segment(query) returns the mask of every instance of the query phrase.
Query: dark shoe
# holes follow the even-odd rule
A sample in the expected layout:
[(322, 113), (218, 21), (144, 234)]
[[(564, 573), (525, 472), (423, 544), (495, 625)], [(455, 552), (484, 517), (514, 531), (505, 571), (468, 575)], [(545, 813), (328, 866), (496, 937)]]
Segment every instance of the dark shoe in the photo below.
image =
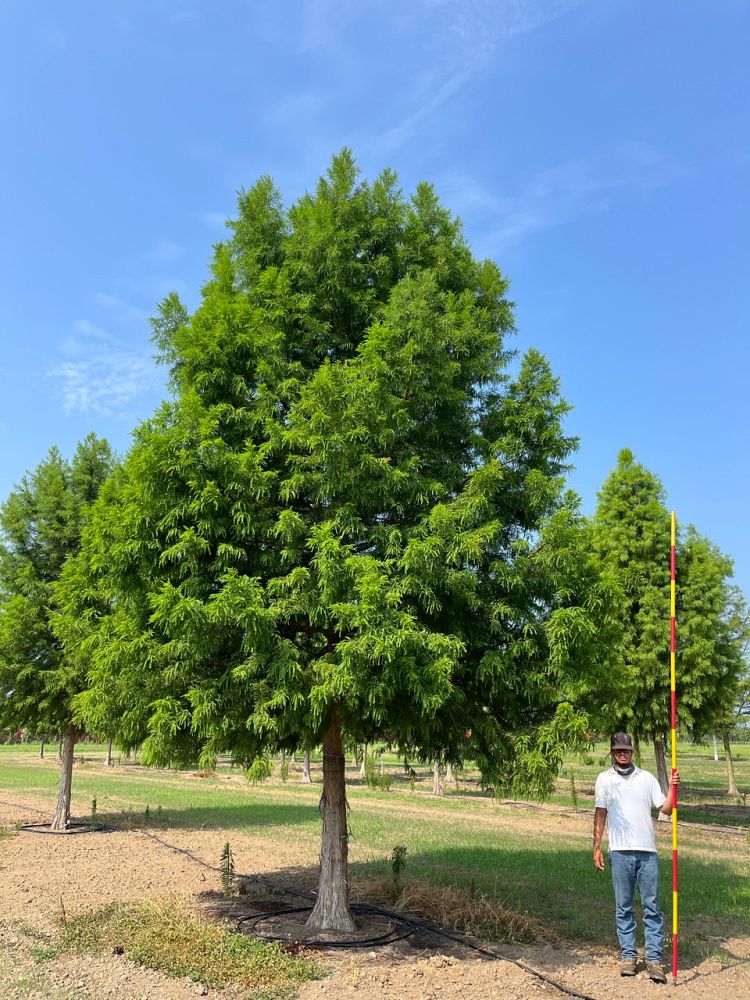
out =
[(663, 966), (659, 963), (647, 963), (647, 968), (646, 970), (649, 977), (653, 982), (660, 983), (666, 983), (667, 981)]
[(636, 975), (637, 967), (636, 959), (622, 959), (620, 966), (620, 975), (624, 977), (632, 977)]

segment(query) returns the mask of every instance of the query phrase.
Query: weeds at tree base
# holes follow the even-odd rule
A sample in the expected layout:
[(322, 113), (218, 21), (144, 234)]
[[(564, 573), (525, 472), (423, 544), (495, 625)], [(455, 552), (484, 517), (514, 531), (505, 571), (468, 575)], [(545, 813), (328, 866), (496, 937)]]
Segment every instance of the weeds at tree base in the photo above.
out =
[(114, 903), (102, 909), (72, 918), (61, 929), (60, 950), (75, 954), (107, 952), (121, 954), (137, 964), (177, 977), (184, 977), (215, 987), (238, 985), (270, 1000), (286, 997), (293, 993), (295, 984), (321, 977), (322, 969), (311, 959), (290, 956), (277, 944), (265, 944), (212, 923), (189, 909), (181, 899), (168, 898), (131, 904)]
[(549, 939), (549, 931), (533, 918), (518, 913), (485, 895), (451, 886), (433, 886), (414, 879), (398, 879), (379, 877), (371, 877), (355, 881), (354, 887), (358, 898), (368, 902), (387, 905), (404, 914), (448, 930), (468, 933), (488, 940), (514, 942), (530, 942), (542, 937)]

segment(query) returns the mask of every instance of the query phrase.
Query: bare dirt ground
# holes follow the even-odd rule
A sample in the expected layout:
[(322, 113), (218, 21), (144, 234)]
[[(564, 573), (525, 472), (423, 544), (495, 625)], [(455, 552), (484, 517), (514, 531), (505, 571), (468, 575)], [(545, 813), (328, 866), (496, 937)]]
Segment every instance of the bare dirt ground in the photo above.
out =
[[(216, 874), (174, 848), (182, 848), (211, 865), (217, 864), (225, 838), (222, 832), (172, 828), (153, 831), (172, 847), (136, 830), (60, 836), (26, 833), (0, 840), (0, 996), (5, 1000), (115, 1000), (181, 1000), (202, 996), (234, 1000), (241, 995), (230, 990), (222, 991), (140, 968), (121, 956), (81, 957), (44, 957), (44, 936), (54, 932), (64, 911), (67, 917), (118, 900), (124, 901), (178, 895), (199, 906), (219, 887)], [(566, 995), (510, 962), (489, 960), (454, 944), (422, 936), (382, 948), (320, 953), (329, 976), (299, 987), (299, 1000), (361, 1000), (372, 997), (387, 1000), (482, 1000), (489, 997), (525, 1000)], [(619, 977), (617, 956), (610, 952), (560, 943), (488, 947), (533, 968), (570, 990), (598, 1000), (611, 997), (626, 999), (664, 995), (674, 987), (654, 985), (642, 971), (632, 980)], [(750, 939), (722, 940), (723, 950), (737, 959), (723, 964), (714, 958), (683, 969), (678, 978), (679, 997), (688, 1000), (750, 1000)], [(309, 873), (318, 847), (308, 838), (271, 838), (232, 833), (238, 872), (266, 875), (296, 867)], [(33, 823), (49, 816), (49, 802), (15, 793), (0, 801), (0, 826)], [(547, 814), (534, 819), (538, 830), (547, 824), (559, 836), (562, 823), (575, 838), (587, 836), (589, 818)], [(519, 822), (510, 809), (496, 821)]]

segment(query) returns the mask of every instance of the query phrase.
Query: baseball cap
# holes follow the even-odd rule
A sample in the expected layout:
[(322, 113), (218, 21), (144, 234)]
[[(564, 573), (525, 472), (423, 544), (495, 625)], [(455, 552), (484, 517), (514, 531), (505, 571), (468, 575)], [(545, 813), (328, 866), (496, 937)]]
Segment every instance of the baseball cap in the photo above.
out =
[(624, 732), (617, 732), (612, 735), (610, 746), (611, 752), (618, 749), (634, 751), (634, 747), (630, 736)]

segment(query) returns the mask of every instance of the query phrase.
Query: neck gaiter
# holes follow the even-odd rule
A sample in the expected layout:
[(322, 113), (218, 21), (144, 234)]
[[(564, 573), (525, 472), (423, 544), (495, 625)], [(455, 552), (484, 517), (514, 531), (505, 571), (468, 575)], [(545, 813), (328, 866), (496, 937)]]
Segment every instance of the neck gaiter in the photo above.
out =
[(633, 773), (635, 769), (635, 764), (631, 761), (631, 763), (627, 766), (622, 766), (615, 762), (614, 767), (617, 773), (622, 776), (627, 776)]

